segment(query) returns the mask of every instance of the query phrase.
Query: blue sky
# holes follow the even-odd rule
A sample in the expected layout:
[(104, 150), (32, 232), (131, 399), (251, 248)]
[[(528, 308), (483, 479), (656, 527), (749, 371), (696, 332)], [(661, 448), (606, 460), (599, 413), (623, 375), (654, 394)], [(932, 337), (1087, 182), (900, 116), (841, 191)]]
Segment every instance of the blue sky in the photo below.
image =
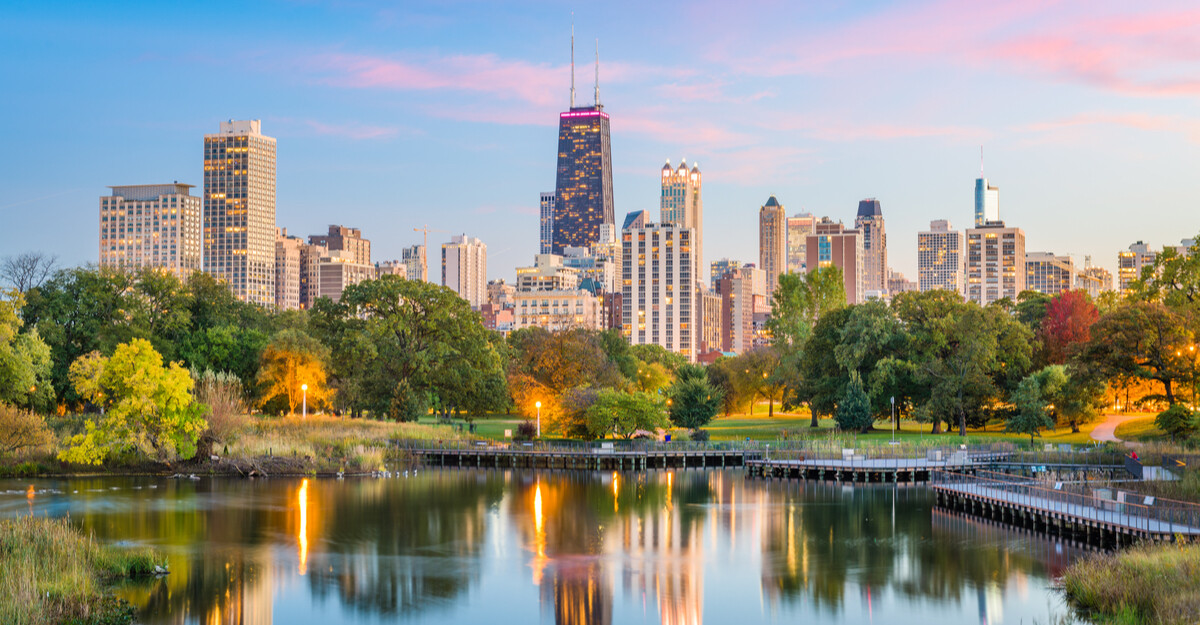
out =
[(774, 193), (790, 213), (806, 211), (852, 222), (858, 200), (874, 196), (883, 203), (891, 265), (915, 280), (916, 233), (937, 218), (969, 226), (981, 144), (988, 178), (1000, 188), (1001, 218), (1026, 230), (1028, 250), (1092, 255), (1095, 263), (1113, 270), (1117, 251), (1140, 239), (1159, 247), (1200, 233), (1200, 114), (1200, 11), (1188, 2), (1003, 2), (834, 2), (542, 3), (309, 1), (169, 3), (8, 1), (0, 9), (0, 116), (4, 149), (0, 154), (0, 256), (35, 249), (57, 254), (66, 265), (96, 261), (98, 199), (109, 185), (202, 181), (202, 137), (225, 119), (262, 119), (264, 133), (278, 138), (278, 223), (294, 234), (319, 234), (330, 222), (363, 228), (377, 259), (396, 258), (401, 247), (420, 242), (419, 225), (481, 237), (488, 245), (491, 278), (509, 278), (537, 252), (537, 193), (554, 189), (557, 113), (567, 105), (569, 32), (575, 14), (579, 102), (591, 102), (593, 41), (600, 39), (600, 97), (611, 115), (616, 213), (658, 208), (658, 171), (665, 159), (698, 161), (705, 175), (705, 256), (757, 260), (757, 210)]

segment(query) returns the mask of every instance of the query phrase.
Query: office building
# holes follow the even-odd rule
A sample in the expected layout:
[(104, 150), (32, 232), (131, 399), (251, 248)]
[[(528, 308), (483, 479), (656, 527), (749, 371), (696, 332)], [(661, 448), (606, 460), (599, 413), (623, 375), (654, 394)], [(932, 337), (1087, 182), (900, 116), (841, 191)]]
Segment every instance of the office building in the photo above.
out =
[(415, 245), (401, 249), (401, 260), (406, 266), (407, 279), (413, 280), (428, 281), (428, 276), (426, 250), (425, 245)]
[(990, 222), (1000, 222), (999, 207), (999, 188), (991, 185), (982, 175), (975, 182), (975, 227), (980, 228)]
[(221, 122), (218, 133), (205, 135), (204, 140), (203, 248), (204, 270), (215, 278), (227, 283), (237, 298), (264, 306), (273, 306), (275, 297), (276, 159), (276, 139), (261, 134), (260, 120), (236, 121)]
[(1026, 273), (1026, 280), (1025, 289), (1049, 295), (1055, 295), (1074, 289), (1077, 272), (1073, 260), (1070, 256), (1061, 256), (1046, 252), (1027, 252), (1025, 261)]
[(710, 263), (710, 279), (711, 289), (715, 291), (718, 287), (718, 282), (722, 276), (738, 269), (742, 266), (741, 261), (724, 258)]
[(328, 298), (335, 302), (339, 301), (345, 289), (351, 285), (375, 278), (375, 266), (360, 262), (354, 251), (346, 250), (327, 251), (324, 256), (320, 257), (318, 265), (318, 287), (317, 298)]
[(111, 194), (99, 199), (99, 266), (129, 269), (148, 267), (161, 268), (183, 279), (202, 268), (201, 198), (189, 194), (192, 185), (174, 183), (157, 185), (110, 186)]
[(1143, 268), (1154, 265), (1157, 259), (1158, 253), (1140, 240), (1129, 246), (1128, 250), (1120, 252), (1117, 259), (1117, 268), (1118, 288), (1121, 293), (1127, 292), (1134, 281), (1140, 279)]
[(811, 213), (803, 213), (787, 218), (786, 224), (786, 271), (802, 274), (807, 273), (807, 257), (806, 250), (807, 236), (814, 231), (816, 219)]
[(968, 229), (966, 233), (966, 298), (982, 305), (987, 305), (1002, 298), (1008, 298), (1015, 302), (1019, 293), (1026, 289), (1025, 244), (1025, 232), (1019, 228), (1008, 227), (1001, 221), (992, 221), (979, 228)]
[(697, 294), (698, 318), (697, 323), (698, 333), (698, 355), (714, 351), (723, 351), (722, 330), (722, 317), (723, 299), (722, 295), (714, 290), (698, 287)]
[(453, 290), (469, 302), (472, 309), (477, 309), (487, 301), (487, 246), (477, 238), (464, 235), (454, 235), (450, 242), (442, 245), (442, 285)]
[(693, 230), (678, 225), (650, 223), (640, 228), (626, 229), (622, 233), (622, 331), (631, 344), (656, 344), (684, 356), (690, 361), (695, 360), (698, 337), (695, 329), (696, 315), (694, 300), (696, 293), (692, 247)]
[(598, 82), (598, 54), (594, 105), (576, 107), (575, 100), (573, 42), (572, 36), (571, 91), (569, 110), (560, 114), (555, 197), (551, 251), (560, 255), (566, 246), (589, 247), (599, 239), (601, 225), (615, 223), (614, 212), (609, 118), (600, 101)]
[(302, 307), (301, 293), (302, 271), (302, 251), (306, 244), (302, 238), (288, 235), (286, 228), (277, 228), (275, 247), (275, 275), (274, 306), (276, 310), (296, 310)]
[(355, 264), (366, 265), (372, 264), (370, 241), (362, 238), (360, 229), (349, 228), (338, 225), (329, 225), (327, 235), (313, 235), (309, 237), (309, 244), (319, 245), (325, 248), (330, 252), (343, 251)]
[(943, 289), (965, 294), (965, 237), (961, 231), (952, 230), (950, 222), (946, 220), (935, 220), (930, 222), (930, 230), (918, 233), (918, 286), (922, 292), (937, 289)]
[(823, 217), (815, 225), (813, 234), (809, 235), (806, 243), (807, 271), (811, 273), (819, 269), (834, 266), (842, 271), (847, 304), (858, 304), (866, 300), (866, 287), (864, 277), (865, 250), (862, 233), (857, 230), (846, 229), (840, 221), (836, 223), (827, 217)]
[(666, 224), (671, 223), (694, 229), (693, 256), (695, 264), (692, 273), (698, 280), (702, 279), (703, 255), (703, 225), (702, 176), (697, 163), (688, 170), (685, 160), (681, 160), (678, 168), (672, 169), (669, 159), (661, 171), (660, 222)]
[(862, 233), (864, 252), (864, 285), (867, 292), (876, 294), (876, 296), (887, 296), (887, 245), (886, 232), (880, 202), (873, 198), (860, 201), (854, 227)]
[(552, 192), (543, 192), (540, 194), (539, 207), (539, 253), (544, 254), (553, 253), (554, 216), (555, 204), (555, 194)]
[(778, 276), (786, 270), (786, 257), (785, 253), (786, 239), (786, 220), (784, 207), (777, 200), (775, 196), (771, 196), (761, 208), (759, 226), (760, 242), (759, 266), (766, 274), (766, 296), (769, 302), (778, 283)]

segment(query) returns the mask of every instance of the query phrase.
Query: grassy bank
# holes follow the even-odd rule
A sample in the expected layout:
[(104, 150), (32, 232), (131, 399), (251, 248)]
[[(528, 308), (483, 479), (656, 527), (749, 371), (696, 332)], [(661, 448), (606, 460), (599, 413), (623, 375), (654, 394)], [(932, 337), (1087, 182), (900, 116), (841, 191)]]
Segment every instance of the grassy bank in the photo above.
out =
[(1157, 427), (1154, 415), (1123, 422), (1115, 428), (1114, 435), (1119, 439), (1127, 441), (1146, 442), (1168, 440), (1169, 436)]
[(119, 579), (152, 575), (155, 556), (148, 550), (120, 550), (101, 546), (65, 521), (23, 516), (14, 520), (0, 520), (0, 623), (23, 625), (70, 623), (82, 625), (106, 625), (132, 622), (132, 611), (106, 591), (106, 586)]
[(1099, 621), (1117, 625), (1151, 623), (1166, 625), (1194, 625), (1200, 612), (1200, 545), (1145, 545), (1110, 554), (1098, 554), (1073, 564), (1062, 577), (1065, 593), (1073, 604)]

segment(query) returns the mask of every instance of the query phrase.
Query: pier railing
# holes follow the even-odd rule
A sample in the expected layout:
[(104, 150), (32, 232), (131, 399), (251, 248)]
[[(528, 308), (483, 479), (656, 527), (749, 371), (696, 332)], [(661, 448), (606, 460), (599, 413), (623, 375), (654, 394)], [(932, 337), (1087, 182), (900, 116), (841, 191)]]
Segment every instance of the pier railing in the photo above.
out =
[(977, 471), (972, 474), (935, 469), (930, 476), (931, 486), (1003, 504), (1019, 506), (1081, 519), (1101, 522), (1159, 534), (1185, 533), (1194, 535), (1200, 532), (1200, 505), (1184, 502), (1147, 496), (1119, 489), (1119, 483), (1085, 482), (1069, 483), (1065, 482), (1049, 483), (1025, 477), (986, 471)]

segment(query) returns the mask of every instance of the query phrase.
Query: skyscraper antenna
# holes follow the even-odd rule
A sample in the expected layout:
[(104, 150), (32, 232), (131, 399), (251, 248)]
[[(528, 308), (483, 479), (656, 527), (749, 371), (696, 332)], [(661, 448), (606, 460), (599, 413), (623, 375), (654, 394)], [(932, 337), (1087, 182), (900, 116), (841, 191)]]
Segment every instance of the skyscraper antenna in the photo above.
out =
[(981, 144), (980, 153), (980, 178), (984, 178), (984, 157), (983, 152), (984, 148)]
[(575, 108), (575, 88), (574, 53), (574, 35), (573, 12), (572, 15), (571, 38), (571, 79), (570, 102), (570, 108)]
[(598, 53), (598, 38), (596, 39), (595, 58), (595, 104), (598, 108), (600, 106), (598, 73), (599, 68)]

